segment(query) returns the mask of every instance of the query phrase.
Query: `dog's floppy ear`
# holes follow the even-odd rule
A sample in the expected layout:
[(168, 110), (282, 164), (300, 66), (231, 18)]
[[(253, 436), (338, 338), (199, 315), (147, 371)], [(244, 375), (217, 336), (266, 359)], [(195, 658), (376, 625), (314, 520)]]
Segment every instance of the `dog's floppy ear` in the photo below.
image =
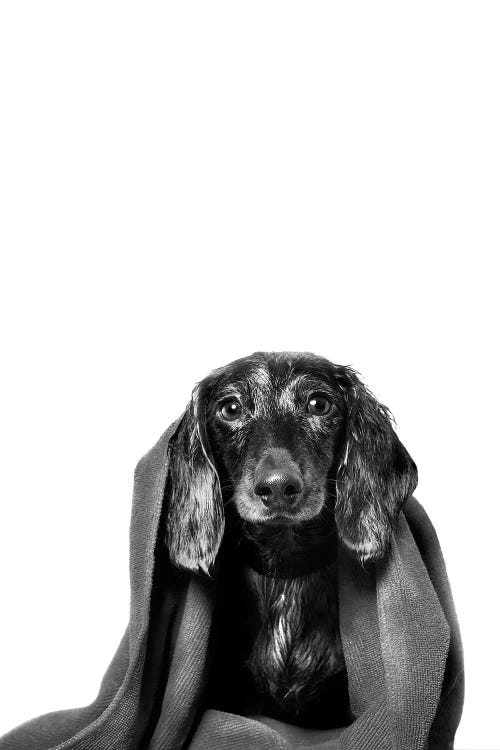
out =
[(209, 575), (222, 539), (224, 528), (224, 516), (219, 478), (213, 460), (208, 442), (205, 419), (207, 389), (203, 382), (194, 388), (191, 399), (181, 419), (175, 439), (172, 443), (167, 490), (166, 533), (165, 540), (172, 563), (177, 567), (196, 573), (204, 573)]
[(348, 376), (349, 384), (345, 390), (347, 410), (344, 449), (337, 472), (336, 523), (340, 540), (363, 563), (383, 558), (389, 547), (398, 515), (404, 503), (412, 494), (417, 484), (417, 467), (393, 429), (391, 415), (387, 407), (380, 404), (354, 373), (351, 369)]

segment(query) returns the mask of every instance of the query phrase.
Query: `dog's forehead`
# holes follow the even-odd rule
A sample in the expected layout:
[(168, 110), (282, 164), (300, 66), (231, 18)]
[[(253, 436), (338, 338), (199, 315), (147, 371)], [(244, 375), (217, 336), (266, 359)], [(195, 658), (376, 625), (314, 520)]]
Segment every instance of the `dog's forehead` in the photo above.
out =
[(256, 411), (267, 411), (271, 408), (286, 410), (293, 407), (297, 393), (300, 389), (327, 386), (331, 378), (331, 364), (318, 358), (312, 361), (305, 357), (283, 356), (271, 356), (256, 361), (255, 359), (241, 360), (226, 368), (221, 374), (217, 390), (219, 396), (237, 395), (252, 402)]

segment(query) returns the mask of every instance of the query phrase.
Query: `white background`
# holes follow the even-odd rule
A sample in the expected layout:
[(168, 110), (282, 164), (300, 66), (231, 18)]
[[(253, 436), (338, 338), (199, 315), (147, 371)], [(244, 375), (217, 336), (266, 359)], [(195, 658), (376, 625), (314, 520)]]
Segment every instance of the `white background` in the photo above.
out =
[(417, 496), (432, 517), (443, 547), (461, 625), (466, 658), (467, 696), (456, 748), (499, 748), (498, 707), (498, 433), (497, 278), (493, 265), (499, 247), (500, 149), (500, 6), (495, 2), (344, 3), (324, 2), (26, 2), (15, 0), (0, 5), (1, 352), (0, 733), (37, 714), (91, 702), (128, 621), (128, 528), (134, 466), (186, 404), (193, 385), (215, 367), (257, 350), (306, 350), (355, 367), (397, 418), (399, 434), (420, 468)]

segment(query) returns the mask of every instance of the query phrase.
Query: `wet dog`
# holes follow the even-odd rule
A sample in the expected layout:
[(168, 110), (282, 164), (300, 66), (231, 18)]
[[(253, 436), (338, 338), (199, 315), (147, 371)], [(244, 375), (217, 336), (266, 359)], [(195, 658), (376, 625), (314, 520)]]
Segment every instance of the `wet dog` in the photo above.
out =
[(207, 693), (209, 706), (246, 715), (263, 714), (297, 725), (322, 728), (347, 725), (352, 720), (339, 627), (337, 592), (337, 552), (340, 544), (365, 567), (387, 555), (398, 514), (417, 484), (417, 467), (395, 433), (389, 409), (378, 402), (353, 369), (307, 353), (256, 353), (216, 370), (196, 385), (179, 427), (170, 465), (170, 504), (166, 519), (166, 542), (172, 564), (187, 571), (220, 576), (221, 582), (214, 622), (214, 669)]

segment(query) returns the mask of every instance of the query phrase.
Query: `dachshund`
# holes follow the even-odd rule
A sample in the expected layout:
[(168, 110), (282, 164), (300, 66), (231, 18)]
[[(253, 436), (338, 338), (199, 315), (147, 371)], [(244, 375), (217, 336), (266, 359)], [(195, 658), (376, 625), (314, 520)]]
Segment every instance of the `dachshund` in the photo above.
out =
[(172, 565), (187, 572), (222, 577), (212, 626), (214, 670), (208, 679), (207, 706), (248, 716), (263, 715), (304, 727), (327, 728), (351, 724), (346, 670), (339, 629), (337, 581), (337, 559), (339, 544), (364, 567), (386, 556), (399, 512), (417, 485), (417, 467), (393, 430), (393, 418), (387, 407), (378, 402), (351, 367), (338, 365), (312, 353), (258, 352), (215, 370), (196, 385), (178, 428), (170, 462), (170, 503), (166, 514), (165, 542)]

